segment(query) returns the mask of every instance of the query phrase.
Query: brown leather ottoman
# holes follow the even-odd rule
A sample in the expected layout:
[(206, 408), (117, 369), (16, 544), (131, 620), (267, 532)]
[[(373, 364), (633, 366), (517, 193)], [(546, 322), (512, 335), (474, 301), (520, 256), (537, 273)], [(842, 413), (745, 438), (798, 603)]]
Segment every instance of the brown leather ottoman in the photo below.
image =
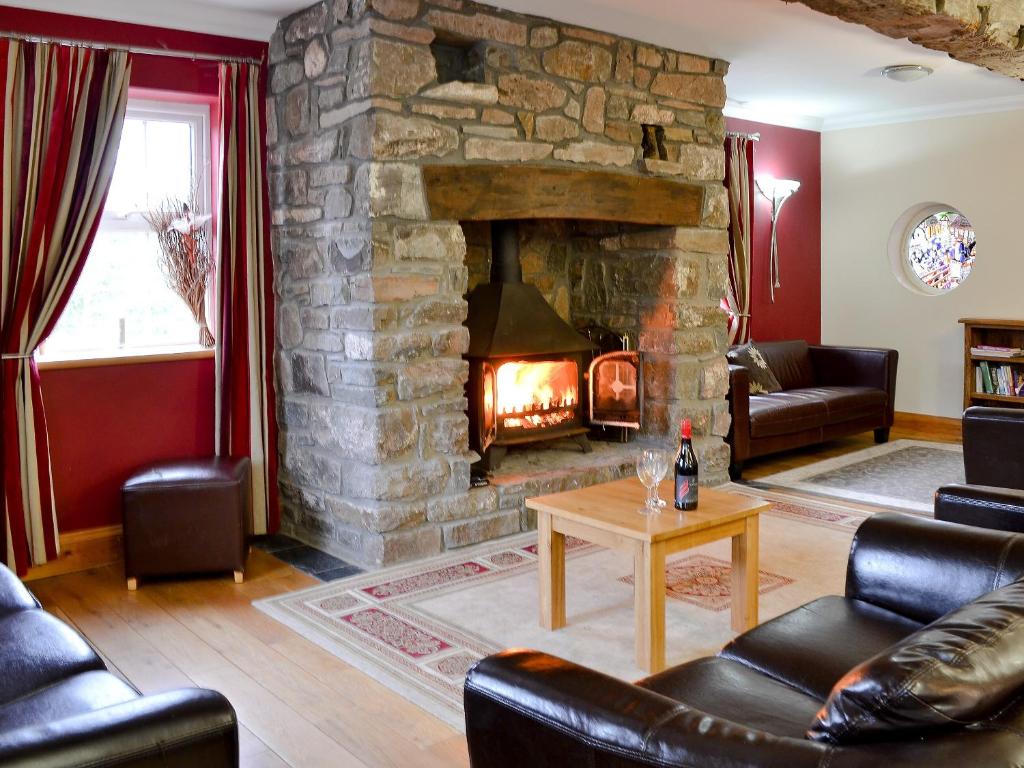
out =
[(134, 474), (122, 486), (124, 529), (125, 572), (129, 591), (136, 589), (138, 578), (144, 576), (226, 571), (234, 571), (235, 582), (242, 583), (247, 549), (246, 540), (251, 513), (249, 473), (250, 461), (245, 457), (174, 460), (148, 466)]

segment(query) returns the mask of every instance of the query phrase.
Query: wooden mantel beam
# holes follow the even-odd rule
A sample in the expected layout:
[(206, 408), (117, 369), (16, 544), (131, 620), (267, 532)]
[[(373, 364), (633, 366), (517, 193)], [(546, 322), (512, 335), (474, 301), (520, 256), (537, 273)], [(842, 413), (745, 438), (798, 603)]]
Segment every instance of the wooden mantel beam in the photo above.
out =
[(599, 220), (658, 226), (699, 226), (702, 216), (705, 190), (701, 185), (661, 177), (551, 166), (476, 164), (459, 166), (445, 165), (425, 165), (422, 169), (431, 218), (438, 220), (569, 219)]

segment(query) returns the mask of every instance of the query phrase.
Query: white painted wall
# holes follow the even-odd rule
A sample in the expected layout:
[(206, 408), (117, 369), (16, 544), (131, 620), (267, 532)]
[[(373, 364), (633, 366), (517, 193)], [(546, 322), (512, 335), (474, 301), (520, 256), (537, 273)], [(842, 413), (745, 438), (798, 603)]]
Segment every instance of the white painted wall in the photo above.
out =
[[(822, 343), (893, 347), (900, 353), (896, 410), (955, 418), (962, 412), (963, 340), (960, 317), (1024, 317), (1024, 110), (827, 132), (822, 137)], [(976, 228), (979, 254), (972, 274), (958, 289), (941, 296), (918, 295), (901, 285), (891, 271), (886, 244), (895, 219), (911, 206), (929, 201), (948, 203), (967, 215)]]

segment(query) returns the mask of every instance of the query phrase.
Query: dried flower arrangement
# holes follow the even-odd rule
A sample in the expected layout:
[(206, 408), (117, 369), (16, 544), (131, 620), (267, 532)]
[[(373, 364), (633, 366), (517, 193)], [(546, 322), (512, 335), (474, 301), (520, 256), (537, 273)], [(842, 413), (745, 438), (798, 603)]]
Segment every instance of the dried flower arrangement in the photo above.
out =
[(179, 295), (189, 308), (199, 327), (199, 343), (204, 347), (213, 347), (215, 342), (207, 322), (205, 303), (207, 288), (213, 265), (207, 225), (211, 217), (207, 215), (195, 216), (197, 193), (195, 189), (188, 200), (168, 199), (143, 215), (157, 237), (161, 253), (160, 266), (169, 288)]

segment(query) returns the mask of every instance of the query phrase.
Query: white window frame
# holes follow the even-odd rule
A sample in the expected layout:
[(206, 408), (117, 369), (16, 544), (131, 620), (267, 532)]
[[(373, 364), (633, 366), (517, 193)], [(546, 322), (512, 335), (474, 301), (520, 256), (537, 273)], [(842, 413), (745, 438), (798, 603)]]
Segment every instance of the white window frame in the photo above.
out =
[(945, 290), (934, 288), (925, 283), (914, 271), (909, 259), (909, 248), (912, 235), (919, 225), (935, 214), (945, 212), (955, 212), (964, 217), (973, 224), (973, 220), (963, 212), (959, 206), (933, 201), (912, 205), (896, 221), (891, 229), (887, 245), (887, 250), (891, 269), (898, 283), (913, 293), (931, 298), (949, 295), (959, 289), (970, 279), (977, 267), (976, 263), (968, 275), (962, 279), (957, 286)]
[[(193, 166), (198, 173), (199, 210), (195, 213), (202, 215), (209, 213), (211, 208), (212, 186), (210, 108), (209, 104), (185, 103), (129, 98), (125, 119), (144, 119), (186, 123), (192, 126), (194, 136), (199, 137), (193, 147)], [(101, 226), (109, 227), (117, 231), (134, 230), (148, 231), (149, 225), (139, 212), (132, 212), (123, 217), (113, 215), (104, 210), (101, 219)]]
[[(181, 102), (129, 97), (125, 117), (129, 119), (144, 119), (186, 123), (191, 125), (195, 139), (193, 146), (193, 166), (196, 172), (198, 215), (210, 213), (212, 209), (212, 158), (211, 107), (209, 103)], [(151, 361), (177, 358), (184, 359), (212, 356), (213, 351), (195, 344), (170, 347), (137, 347), (82, 350), (80, 353), (65, 351), (39, 355), (40, 368), (57, 368)], [(147, 232), (151, 228), (139, 210), (122, 215), (111, 214), (105, 209), (101, 215), (100, 226), (109, 230)]]

